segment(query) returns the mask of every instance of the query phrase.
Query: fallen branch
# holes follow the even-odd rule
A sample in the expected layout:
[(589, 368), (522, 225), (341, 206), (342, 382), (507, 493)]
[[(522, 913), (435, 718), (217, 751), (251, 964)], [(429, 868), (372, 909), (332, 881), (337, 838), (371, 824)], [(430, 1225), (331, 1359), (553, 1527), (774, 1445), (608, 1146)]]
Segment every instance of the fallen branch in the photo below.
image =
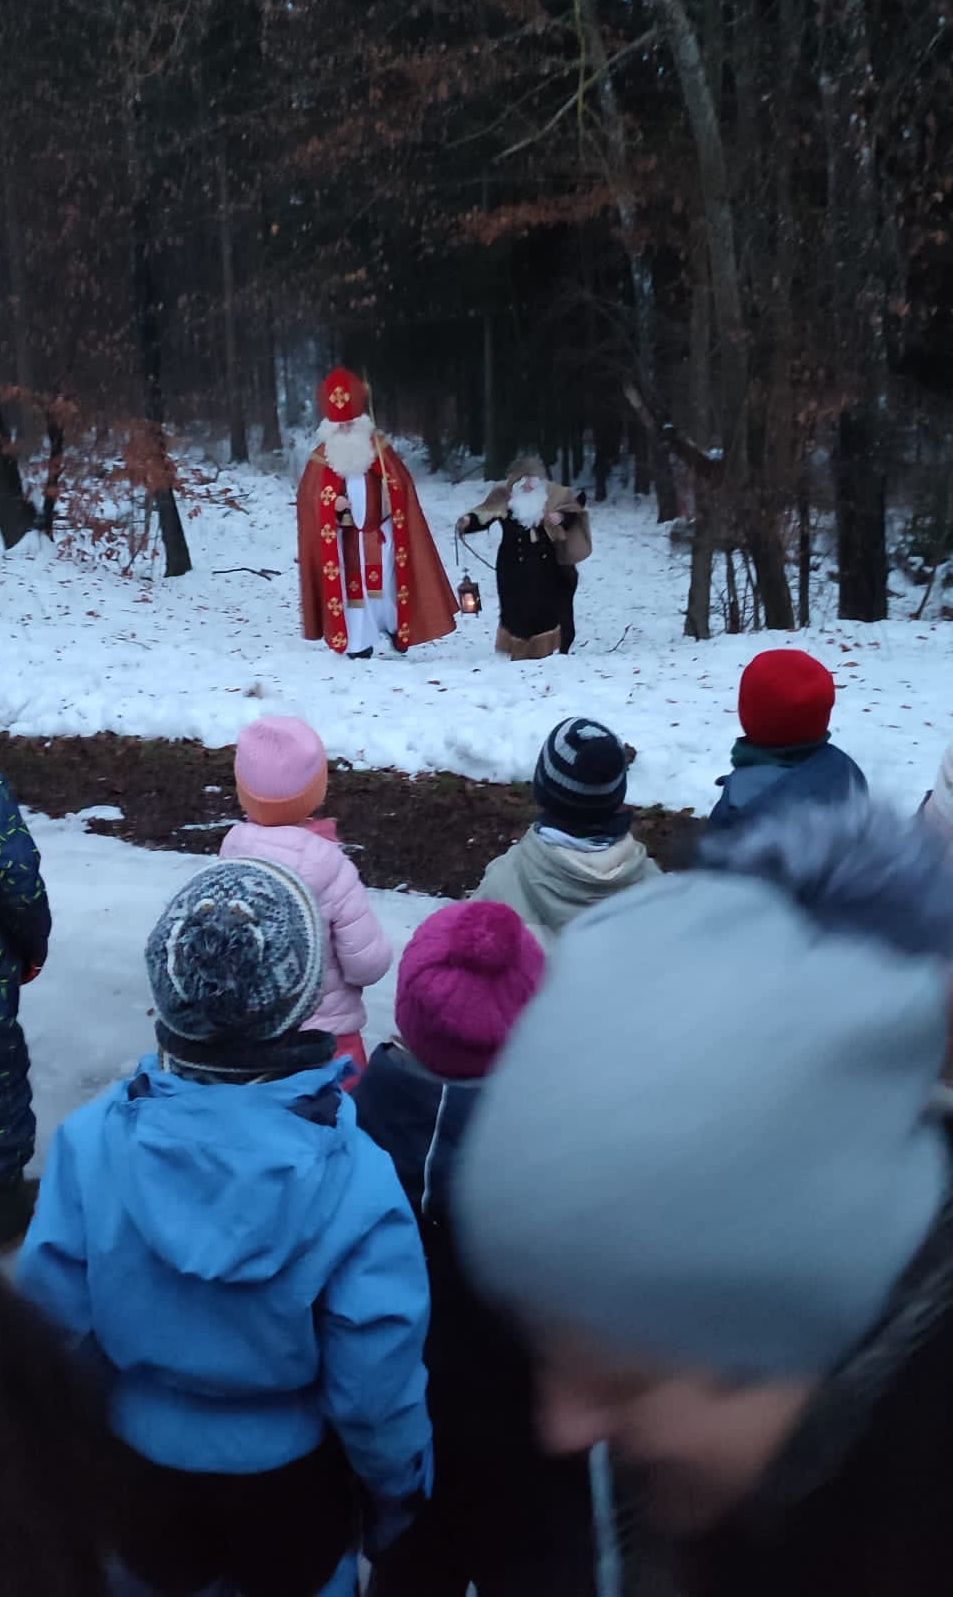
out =
[(230, 574), (245, 573), (251, 574), (269, 581), (274, 577), (279, 577), (283, 574), (279, 571), (267, 568), (256, 569), (245, 566), (241, 566), (233, 568), (226, 568), (212, 571), (212, 576), (221, 576)]

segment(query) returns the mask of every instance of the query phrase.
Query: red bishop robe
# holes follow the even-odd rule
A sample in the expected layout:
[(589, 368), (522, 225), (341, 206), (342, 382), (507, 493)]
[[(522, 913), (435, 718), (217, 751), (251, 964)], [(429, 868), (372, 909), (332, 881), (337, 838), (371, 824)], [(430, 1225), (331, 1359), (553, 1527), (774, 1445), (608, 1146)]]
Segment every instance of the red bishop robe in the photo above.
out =
[[(386, 440), (375, 434), (377, 456), (367, 475), (367, 505), (380, 507), (380, 520), (391, 519), (397, 582), (397, 644), (402, 650), (443, 637), (455, 629), (454, 617), (459, 608), (425, 518), (409, 471)], [(299, 484), (297, 499), (299, 569), (304, 637), (313, 640), (323, 638), (336, 653), (348, 653), (346, 573), (340, 569), (336, 499), (346, 493), (344, 480), (330, 468), (322, 445), (313, 452)], [(354, 558), (363, 558), (367, 592), (380, 591), (380, 557), (379, 528), (352, 535)]]

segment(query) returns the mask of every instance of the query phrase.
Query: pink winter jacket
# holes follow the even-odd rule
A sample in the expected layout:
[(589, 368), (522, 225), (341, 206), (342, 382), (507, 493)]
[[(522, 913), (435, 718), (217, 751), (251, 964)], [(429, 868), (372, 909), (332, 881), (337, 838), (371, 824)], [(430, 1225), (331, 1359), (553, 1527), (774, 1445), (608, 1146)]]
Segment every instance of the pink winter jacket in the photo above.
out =
[(365, 888), (354, 865), (339, 845), (301, 825), (265, 827), (249, 821), (236, 824), (224, 838), (220, 852), (223, 858), (261, 859), (295, 870), (313, 893), (326, 928), (323, 1002), (302, 1029), (322, 1029), (340, 1037), (361, 1031), (367, 1020), (361, 989), (380, 980), (392, 965), (393, 950), (372, 909)]

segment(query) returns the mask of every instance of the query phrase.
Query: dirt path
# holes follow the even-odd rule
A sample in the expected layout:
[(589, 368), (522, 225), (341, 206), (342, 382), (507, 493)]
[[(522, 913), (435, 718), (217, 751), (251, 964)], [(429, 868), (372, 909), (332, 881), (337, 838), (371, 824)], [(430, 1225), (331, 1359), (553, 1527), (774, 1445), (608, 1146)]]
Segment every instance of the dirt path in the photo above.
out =
[[(216, 853), (227, 826), (239, 817), (232, 772), (233, 749), (210, 750), (193, 742), (124, 738), (105, 733), (91, 738), (21, 738), (0, 734), (0, 770), (7, 776), (21, 802), (56, 818), (99, 805), (121, 809), (123, 820), (88, 822), (89, 830), (146, 846), (185, 852)], [(367, 884), (457, 897), (476, 886), (488, 861), (509, 846), (524, 830), (535, 811), (529, 786), (480, 783), (443, 772), (412, 778), (396, 771), (359, 771), (337, 764), (332, 775), (329, 808)], [(690, 814), (654, 808), (636, 813), (636, 830), (662, 865), (670, 866), (683, 858), (696, 823)]]

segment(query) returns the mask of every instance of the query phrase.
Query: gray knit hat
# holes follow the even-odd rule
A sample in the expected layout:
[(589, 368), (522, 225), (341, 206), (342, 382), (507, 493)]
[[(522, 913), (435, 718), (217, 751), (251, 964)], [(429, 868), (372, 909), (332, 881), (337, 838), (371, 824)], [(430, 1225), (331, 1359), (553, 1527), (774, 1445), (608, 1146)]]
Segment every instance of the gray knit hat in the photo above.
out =
[(323, 971), (323, 928), (315, 900), (303, 882), (291, 871), (265, 861), (219, 861), (200, 872), (171, 900), (146, 942), (146, 965), (160, 1025), (178, 1037), (196, 1042), (219, 1040), (267, 1041), (299, 1028), (319, 1004)]
[(927, 1110), (947, 1052), (950, 967), (933, 958), (903, 956), (871, 937), (824, 930), (779, 887), (759, 880), (692, 873), (633, 888), (575, 923), (557, 943), (543, 991), (521, 1020), (494, 1076), (485, 1083), (465, 1151), (456, 1195), (461, 1241), (485, 1286), (541, 1322), (571, 1326), (614, 1350), (741, 1377), (819, 1375), (834, 1367), (877, 1321), (893, 1286), (927, 1235), (949, 1190), (947, 1136)]

